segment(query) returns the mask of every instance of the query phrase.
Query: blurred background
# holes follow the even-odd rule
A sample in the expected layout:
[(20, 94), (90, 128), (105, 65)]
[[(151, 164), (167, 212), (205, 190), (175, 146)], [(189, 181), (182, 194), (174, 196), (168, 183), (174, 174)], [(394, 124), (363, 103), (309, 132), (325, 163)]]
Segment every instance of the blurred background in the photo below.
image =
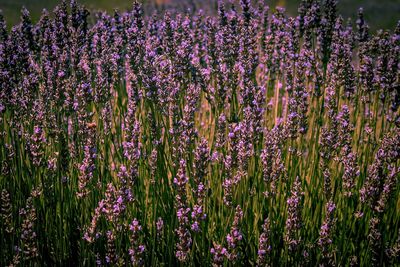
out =
[[(400, 18), (400, 0), (339, 0), (338, 9), (340, 14), (345, 18), (352, 18), (354, 23), (358, 7), (363, 7), (366, 20), (372, 31), (380, 29), (386, 29), (393, 30), (396, 26), (397, 22)], [(41, 13), (44, 8), (50, 11), (62, 0), (0, 0), (0, 7), (7, 22), (8, 27), (18, 23), (20, 14), (21, 7), (24, 6), (30, 11), (33, 21), (37, 21)], [(190, 8), (193, 9), (199, 9), (199, 8), (212, 10), (216, 8), (217, 0), (142, 0), (146, 5), (148, 11), (155, 7), (164, 8), (168, 8), (168, 6), (174, 5), (184, 9)], [(77, 0), (79, 3), (84, 5), (93, 13), (100, 10), (111, 12), (116, 8), (123, 12), (132, 6), (133, 0)], [(290, 15), (296, 14), (298, 5), (301, 0), (265, 0), (266, 4), (273, 8), (276, 6), (281, 6), (285, 7)]]

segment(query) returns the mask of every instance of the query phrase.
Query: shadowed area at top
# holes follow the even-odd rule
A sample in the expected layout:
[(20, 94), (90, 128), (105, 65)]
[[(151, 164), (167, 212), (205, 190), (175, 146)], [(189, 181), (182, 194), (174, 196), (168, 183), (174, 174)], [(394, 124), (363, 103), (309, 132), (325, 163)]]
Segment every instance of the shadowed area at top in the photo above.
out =
[[(340, 13), (346, 18), (351, 17), (355, 22), (355, 16), (359, 7), (363, 7), (366, 20), (372, 30), (385, 29), (393, 30), (400, 18), (398, 14), (400, 14), (400, 0), (339, 0), (338, 8)], [(50, 11), (60, 2), (56, 0), (0, 0), (0, 9), (2, 10), (9, 28), (19, 22), (21, 6), (24, 6), (31, 12), (32, 20), (37, 21), (41, 13), (44, 8)], [(78, 0), (79, 3), (84, 5), (93, 12), (100, 10), (111, 12), (116, 8), (122, 11), (131, 8), (133, 1), (125, 0)], [(210, 3), (217, 5), (217, 0), (146, 0), (141, 2), (157, 5), (161, 5), (164, 3), (173, 3), (179, 5), (189, 5), (194, 2), (197, 6), (205, 6), (210, 9)], [(283, 6), (287, 9), (289, 14), (292, 15), (296, 13), (298, 4), (302, 1), (298, 0), (266, 0), (265, 3), (271, 7), (279, 6)]]

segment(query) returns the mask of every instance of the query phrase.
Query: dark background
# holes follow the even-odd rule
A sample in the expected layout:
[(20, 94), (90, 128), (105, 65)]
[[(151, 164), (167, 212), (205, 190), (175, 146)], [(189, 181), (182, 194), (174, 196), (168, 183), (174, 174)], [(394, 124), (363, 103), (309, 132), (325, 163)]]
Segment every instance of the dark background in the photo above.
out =
[[(352, 17), (354, 22), (359, 7), (363, 7), (366, 20), (372, 30), (383, 29), (393, 30), (396, 26), (397, 22), (400, 18), (400, 0), (339, 0), (338, 8), (340, 13), (345, 18)], [(19, 22), (20, 13), (21, 7), (24, 6), (30, 11), (33, 21), (37, 21), (44, 7), (50, 12), (61, 1), (57, 0), (0, 0), (0, 9), (2, 10), (9, 27)], [(122, 11), (126, 10), (132, 6), (133, 0), (76, 0), (81, 4), (85, 5), (93, 13), (99, 10), (104, 10), (111, 12), (116, 8)], [(291, 15), (295, 14), (300, 0), (267, 0), (265, 1), (271, 8), (277, 5), (285, 7)], [(144, 2), (155, 4), (161, 4), (164, 2), (174, 2), (175, 5), (183, 5), (189, 0), (141, 0)], [(216, 4), (217, 0), (209, 0), (205, 1), (197, 0), (190, 0), (200, 5), (205, 2), (209, 9), (210, 4)]]

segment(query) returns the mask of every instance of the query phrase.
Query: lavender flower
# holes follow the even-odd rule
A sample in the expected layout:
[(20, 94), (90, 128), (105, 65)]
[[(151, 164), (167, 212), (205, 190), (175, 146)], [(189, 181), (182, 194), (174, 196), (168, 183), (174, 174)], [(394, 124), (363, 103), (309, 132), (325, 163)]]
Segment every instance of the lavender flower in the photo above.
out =
[(396, 184), (396, 178), (400, 172), (400, 169), (392, 166), (388, 167), (389, 172), (390, 172), (383, 185), (383, 188), (378, 200), (377, 201), (377, 205), (375, 206), (375, 210), (380, 213), (384, 212), (393, 191), (394, 191)]
[(178, 220), (178, 227), (175, 231), (178, 237), (178, 241), (176, 245), (176, 256), (179, 261), (183, 262), (187, 261), (189, 252), (192, 244), (192, 239), (191, 234), (189, 230), (189, 218), (190, 208), (187, 207), (186, 194), (186, 184), (188, 183), (188, 179), (186, 175), (186, 163), (184, 160), (180, 160), (180, 165), (177, 176), (174, 179), (174, 184), (177, 186), (176, 203), (177, 212), (176, 213)]
[(332, 265), (334, 261), (334, 257), (330, 249), (331, 246), (333, 241), (332, 240), (332, 233), (335, 222), (334, 216), (334, 212), (336, 208), (336, 206), (331, 200), (326, 204), (325, 211), (326, 212), (324, 221), (321, 226), (319, 234), (318, 245), (320, 247), (322, 255), (322, 261), (323, 263), (328, 265)]
[(243, 235), (240, 229), (240, 225), (242, 221), (243, 217), (243, 212), (239, 205), (238, 205), (235, 210), (235, 214), (231, 229), (229, 233), (226, 237), (226, 238), (228, 245), (228, 252), (227, 257), (229, 261), (234, 262), (238, 260), (239, 256), (239, 248), (238, 248), (243, 238)]
[(111, 231), (107, 231), (106, 235), (107, 239), (107, 244), (106, 263), (109, 264), (116, 264), (118, 260), (118, 256), (116, 253), (116, 248), (115, 241), (116, 243), (116, 238), (113, 232)]
[(393, 245), (393, 246), (390, 247), (386, 249), (385, 253), (393, 262), (393, 263), (399, 258), (400, 254), (400, 235), (398, 235), (397, 239)]
[(76, 195), (80, 198), (86, 197), (89, 193), (87, 186), (91, 181), (93, 177), (93, 173), (95, 169), (95, 162), (97, 155), (95, 139), (96, 135), (96, 123), (91, 123), (86, 125), (88, 134), (84, 148), (84, 158), (82, 162), (79, 167), (79, 171), (78, 188), (79, 190)]
[(291, 194), (287, 201), (288, 208), (287, 209), (287, 216), (286, 223), (284, 240), (290, 251), (295, 251), (299, 246), (301, 241), (298, 235), (298, 231), (301, 229), (302, 225), (301, 211), (302, 205), (302, 198), (303, 194), (300, 181), (298, 176), (297, 176), (292, 187)]
[(37, 220), (35, 207), (33, 205), (33, 198), (29, 197), (25, 208), (21, 209), (19, 213), (23, 217), (23, 221), (21, 227), (21, 234), (20, 238), (22, 246), (21, 247), (24, 259), (29, 260), (38, 257), (39, 253), (37, 243), (37, 235), (34, 228), (36, 220)]
[(204, 205), (206, 190), (207, 190), (205, 182), (205, 178), (207, 173), (207, 169), (210, 158), (209, 153), (207, 141), (203, 138), (196, 149), (195, 153), (195, 160), (193, 166), (193, 168), (195, 171), (194, 181), (197, 187), (197, 188), (193, 190), (195, 198), (195, 204), (192, 210), (193, 210), (191, 216), (194, 221), (191, 226), (191, 229), (195, 232), (202, 231), (199, 227), (199, 223), (207, 217), (206, 213), (204, 211)]
[(263, 230), (259, 238), (258, 253), (257, 264), (260, 266), (264, 266), (268, 265), (268, 259), (269, 255), (271, 252), (271, 246), (270, 235), (271, 237), (270, 221), (268, 217), (264, 222), (263, 227), (262, 225)]
[(358, 168), (356, 160), (356, 155), (352, 152), (348, 152), (350, 153), (346, 154), (342, 161), (344, 166), (344, 172), (342, 178), (344, 192), (344, 196), (349, 197), (353, 195), (353, 192), (352, 192), (354, 188), (356, 183), (355, 179), (359, 176), (360, 172), (359, 168)]
[(7, 233), (11, 234), (14, 230), (12, 222), (13, 218), (12, 213), (12, 205), (10, 197), (10, 195), (7, 190), (3, 189), (1, 193), (1, 206), (0, 213), (2, 221), (2, 224), (4, 228)]
[(38, 166), (41, 164), (42, 160), (43, 153), (44, 147), (46, 140), (44, 133), (41, 127), (35, 125), (34, 130), (29, 145), (29, 151), (31, 155), (32, 159), (32, 163), (36, 166)]
[[(113, 224), (118, 231), (121, 231), (124, 227), (120, 219), (123, 218), (127, 207), (127, 204), (133, 200), (131, 193), (129, 189), (122, 187), (119, 191), (112, 183), (108, 183), (104, 198), (99, 201), (97, 206), (94, 211), (94, 214), (89, 225), (85, 227), (85, 231), (83, 235), (83, 239), (90, 243), (94, 242), (97, 236), (102, 235), (102, 229), (99, 228), (99, 221), (103, 216), (106, 220), (106, 221)], [(127, 169), (122, 168), (123, 171)]]
[(216, 267), (218, 266), (222, 266), (224, 261), (224, 259), (227, 255), (227, 253), (228, 253), (226, 248), (218, 244), (214, 243), (213, 246), (210, 251), (213, 256), (212, 261), (212, 265)]
[(383, 168), (384, 168), (386, 164), (390, 164), (396, 161), (400, 156), (399, 150), (400, 144), (400, 131), (393, 131), (395, 132), (388, 133), (383, 139), (379, 149), (378, 150), (375, 155), (373, 164), (370, 165), (368, 169), (368, 175), (360, 191), (360, 199), (362, 203), (369, 203), (371, 208), (374, 208), (377, 203), (379, 196), (383, 189), (384, 179), (382, 179)]
[(369, 31), (368, 33), (369, 28), (364, 19), (363, 8), (359, 8), (358, 13), (358, 17), (356, 21), (357, 35), (357, 39), (359, 42), (363, 42), (367, 41), (369, 36)]
[(130, 237), (131, 247), (129, 250), (129, 254), (131, 262), (133, 266), (140, 266), (144, 264), (144, 262), (143, 255), (145, 251), (145, 247), (144, 245), (140, 243), (140, 236), (142, 229), (141, 225), (140, 225), (138, 220), (135, 218), (131, 223), (129, 226), (131, 233)]
[[(192, 238), (189, 229), (184, 226), (181, 226), (185, 224), (189, 223), (185, 221), (182, 225), (177, 228), (179, 229), (176, 229), (176, 233), (179, 239), (178, 243), (176, 245), (176, 251), (175, 255), (177, 259), (181, 262), (185, 262), (188, 260), (188, 256), (192, 243)], [(182, 211), (178, 211), (178, 213), (179, 220), (181, 223), (188, 216), (189, 210), (180, 210)]]
[(369, 229), (368, 240), (372, 257), (372, 265), (377, 266), (379, 266), (379, 262), (380, 252), (382, 245), (382, 239), (381, 241), (382, 235), (379, 228), (380, 220), (379, 218), (375, 217), (374, 217), (370, 219), (369, 224)]
[(283, 163), (282, 152), (281, 147), (284, 140), (284, 134), (282, 126), (279, 125), (274, 127), (271, 131), (267, 131), (264, 138), (265, 140), (265, 147), (261, 153), (261, 157), (263, 168), (263, 178), (266, 183), (269, 183), (270, 187), (268, 191), (265, 192), (265, 195), (270, 196), (274, 196), (277, 192), (276, 184), (278, 180), (285, 172), (285, 168)]
[(164, 222), (162, 218), (160, 217), (159, 217), (156, 222), (156, 231), (157, 235), (156, 233), (158, 239), (160, 239), (163, 235), (164, 226)]

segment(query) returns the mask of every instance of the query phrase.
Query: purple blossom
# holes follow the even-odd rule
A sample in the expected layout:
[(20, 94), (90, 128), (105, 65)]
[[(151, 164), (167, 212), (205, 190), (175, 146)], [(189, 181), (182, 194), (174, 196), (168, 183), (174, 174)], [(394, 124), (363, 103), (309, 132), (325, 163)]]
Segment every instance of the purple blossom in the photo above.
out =
[(302, 226), (301, 210), (302, 204), (302, 197), (304, 193), (302, 192), (301, 183), (299, 177), (296, 178), (293, 184), (291, 192), (291, 196), (287, 200), (287, 216), (286, 223), (284, 240), (286, 245), (288, 246), (289, 250), (293, 251), (297, 249), (301, 241), (298, 236), (298, 232)]
[(142, 228), (138, 220), (135, 218), (129, 225), (129, 229), (131, 232), (130, 238), (131, 246), (129, 249), (129, 254), (132, 266), (142, 266), (144, 263), (143, 255), (145, 251), (145, 246), (140, 242), (140, 238), (142, 230)]

